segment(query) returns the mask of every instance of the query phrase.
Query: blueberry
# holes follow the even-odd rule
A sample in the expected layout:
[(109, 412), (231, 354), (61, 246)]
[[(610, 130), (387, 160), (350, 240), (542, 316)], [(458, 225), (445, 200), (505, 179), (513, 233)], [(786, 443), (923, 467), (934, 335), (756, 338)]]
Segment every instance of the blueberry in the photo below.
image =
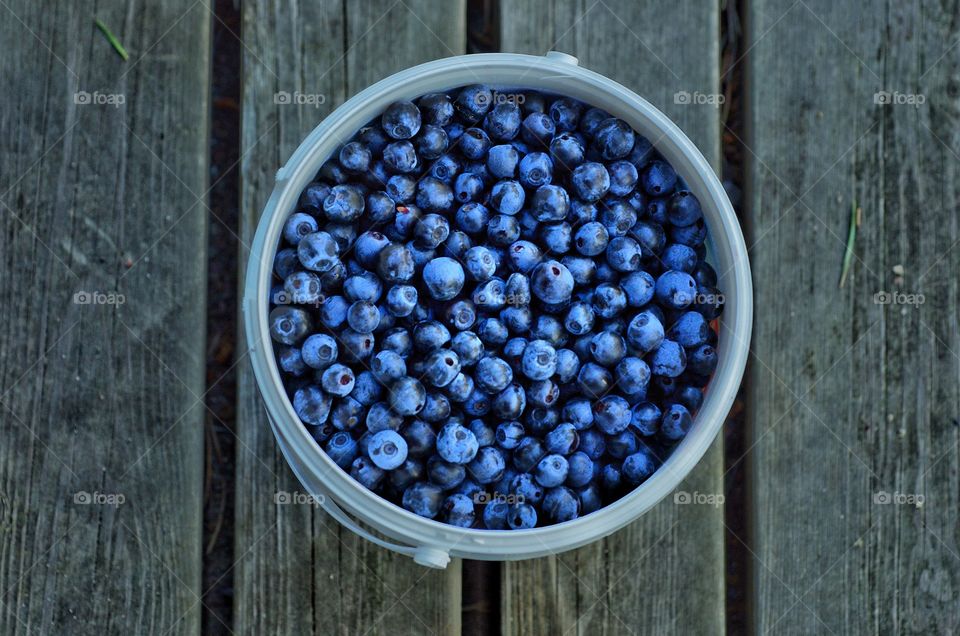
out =
[(450, 350), (445, 350), (441, 349), (433, 352), (426, 359), (424, 364), (425, 370), (423, 377), (426, 382), (432, 386), (440, 388), (447, 386), (460, 373), (461, 367), (459, 359), (456, 353)]
[(479, 282), (483, 282), (488, 280), (495, 274), (497, 267), (497, 260), (494, 254), (489, 248), (481, 246), (470, 247), (464, 255), (464, 265), (471, 278)]
[(547, 251), (556, 254), (565, 254), (570, 250), (572, 243), (572, 229), (569, 223), (562, 222), (560, 223), (544, 223), (540, 228), (540, 239)]
[(408, 377), (399, 379), (392, 385), (389, 392), (390, 406), (395, 412), (401, 415), (415, 415), (423, 408), (426, 398), (426, 392), (423, 386), (418, 380)]
[(465, 233), (459, 230), (454, 230), (448, 238), (443, 247), (444, 254), (457, 259), (462, 259), (464, 254), (472, 247), (472, 242), (469, 236)]
[(568, 457), (568, 475), (565, 483), (569, 486), (577, 488), (584, 486), (593, 479), (594, 471), (594, 461), (585, 453), (577, 451), (572, 454)]
[(309, 385), (295, 391), (293, 405), (296, 413), (303, 423), (310, 426), (321, 426), (327, 421), (332, 403), (330, 396), (323, 392), (319, 386)]
[(516, 215), (523, 207), (525, 200), (525, 193), (520, 183), (514, 180), (508, 179), (504, 179), (493, 185), (490, 194), (490, 204), (498, 213), (509, 215)]
[(437, 158), (433, 163), (429, 171), (429, 176), (449, 185), (455, 178), (460, 171), (461, 167), (460, 163), (457, 158), (449, 154), (444, 154)]
[(449, 490), (457, 487), (463, 482), (466, 477), (466, 470), (465, 465), (443, 461), (440, 456), (436, 455), (427, 460), (427, 470), (430, 481), (444, 490)]
[(709, 344), (702, 344), (688, 354), (688, 360), (687, 369), (695, 373), (706, 376), (712, 375), (717, 365), (717, 354), (715, 348)]
[(502, 452), (494, 446), (483, 446), (477, 452), (475, 457), (467, 466), (467, 471), (478, 484), (489, 484), (499, 480), (502, 476), (506, 467), (506, 461)]
[(661, 226), (665, 226), (669, 223), (667, 215), (667, 210), (668, 204), (666, 199), (662, 198), (656, 198), (649, 200), (646, 206), (646, 212), (647, 216), (651, 222)]
[(272, 339), (280, 344), (291, 345), (299, 344), (307, 335), (312, 328), (312, 322), (310, 316), (305, 310), (288, 306), (281, 306), (273, 309), (269, 315), (269, 331)]
[(428, 124), (442, 127), (448, 124), (453, 119), (454, 113), (453, 103), (448, 95), (441, 93), (430, 93), (419, 98), (418, 102), (419, 110), (422, 115), (422, 120)]
[(406, 443), (409, 457), (425, 458), (430, 456), (434, 451), (437, 437), (432, 428), (428, 423), (420, 419), (416, 419), (411, 421), (402, 428), (400, 432)]
[(307, 365), (304, 363), (301, 350), (295, 347), (285, 346), (281, 346), (278, 350), (278, 364), (283, 371), (297, 377), (304, 375), (308, 369)]
[(597, 202), (606, 194), (610, 187), (610, 177), (606, 169), (602, 164), (594, 162), (588, 162), (575, 167), (571, 177), (571, 185), (577, 197), (586, 202)]
[(319, 182), (313, 182), (306, 187), (301, 194), (298, 203), (298, 207), (308, 212), (317, 213), (321, 211), (323, 206), (323, 202), (329, 194), (331, 187), (325, 183)]
[(332, 221), (349, 223), (357, 219), (363, 212), (365, 208), (365, 199), (359, 188), (349, 185), (335, 185), (324, 201), (323, 208), (326, 216)]
[(708, 263), (702, 260), (697, 262), (692, 274), (699, 288), (700, 287), (716, 287), (718, 282), (717, 274), (713, 267)]
[(577, 449), (584, 453), (593, 460), (599, 460), (604, 454), (606, 450), (605, 438), (600, 432), (593, 428), (591, 428), (580, 432), (580, 443)]
[(493, 217), (486, 225), (486, 230), (489, 241), (495, 245), (502, 246), (506, 246), (515, 241), (520, 237), (520, 225), (515, 217), (500, 214)]
[(688, 273), (672, 270), (668, 270), (659, 276), (656, 281), (655, 294), (658, 303), (665, 308), (674, 309), (684, 309), (694, 302), (697, 290), (696, 283)]
[(616, 384), (624, 393), (632, 395), (645, 395), (649, 382), (651, 373), (648, 364), (641, 359), (634, 357), (627, 357), (619, 362), (615, 370)]
[(349, 309), (347, 315), (347, 322), (352, 329), (360, 333), (371, 333), (378, 327), (380, 320), (380, 314), (377, 307), (373, 303), (366, 301), (359, 301), (352, 304)]
[(596, 256), (604, 252), (607, 247), (609, 240), (609, 234), (607, 229), (603, 224), (594, 221), (586, 223), (579, 228), (576, 233), (574, 243), (576, 250), (585, 256)]
[(469, 123), (475, 123), (481, 120), (490, 109), (493, 104), (493, 94), (489, 87), (481, 85), (474, 85), (463, 88), (458, 94), (454, 103), (454, 109), (461, 117), (465, 121)]
[(605, 330), (597, 333), (592, 337), (590, 345), (590, 352), (594, 361), (604, 367), (612, 367), (622, 360), (626, 354), (626, 344), (623, 338), (618, 334)]
[(412, 312), (416, 305), (418, 300), (418, 293), (415, 287), (408, 285), (395, 285), (388, 290), (386, 298), (386, 307), (390, 314), (397, 318), (407, 316)]
[(443, 301), (452, 299), (460, 292), (464, 284), (464, 270), (458, 261), (448, 257), (439, 257), (427, 263), (423, 271), (423, 281), (432, 298)]
[(549, 116), (543, 113), (531, 113), (524, 120), (521, 126), (521, 137), (524, 142), (535, 148), (547, 148), (556, 130), (554, 123)]
[(546, 452), (541, 443), (537, 438), (528, 436), (522, 439), (520, 443), (514, 451), (512, 459), (516, 469), (521, 472), (527, 472), (534, 468)]
[(692, 308), (701, 314), (707, 320), (713, 320), (721, 315), (725, 304), (725, 299), (722, 293), (716, 288), (707, 286), (699, 286), (694, 301)]
[(568, 488), (561, 486), (548, 489), (542, 504), (542, 509), (546, 518), (556, 523), (559, 523), (576, 519), (580, 513), (580, 499)]
[(475, 419), (470, 421), (467, 427), (476, 436), (478, 443), (481, 448), (488, 446), (492, 446), (495, 442), (495, 430), (493, 426), (488, 424), (484, 419)]
[(593, 362), (588, 362), (581, 367), (577, 377), (577, 382), (581, 390), (588, 395), (598, 397), (604, 395), (609, 391), (613, 384), (613, 378), (609, 370)]
[(446, 498), (442, 506), (442, 515), (445, 522), (451, 525), (468, 528), (473, 525), (475, 518), (475, 513), (473, 500), (468, 496), (464, 494), (453, 494)]
[(429, 321), (423, 321), (416, 324), (413, 331), (413, 339), (416, 348), (423, 352), (428, 353), (438, 349), (450, 341), (450, 332), (443, 324), (433, 320)]
[(608, 435), (606, 442), (607, 455), (612, 458), (621, 460), (638, 451), (639, 443), (634, 432), (629, 427), (613, 435)]
[(634, 133), (631, 127), (625, 122), (616, 118), (611, 118), (601, 121), (594, 133), (594, 141), (603, 159), (608, 160), (621, 159), (629, 154), (634, 144)]
[(537, 522), (537, 514), (535, 509), (531, 505), (523, 503), (510, 505), (507, 515), (507, 522), (510, 528), (514, 530), (535, 528)]
[(574, 286), (573, 276), (567, 268), (559, 262), (554, 260), (550, 260), (541, 263), (534, 268), (530, 280), (531, 292), (545, 303), (561, 303), (570, 299)]
[(532, 380), (545, 380), (549, 378), (556, 372), (557, 360), (556, 350), (547, 341), (538, 339), (530, 342), (524, 350), (521, 363), (521, 370), (526, 377)]
[(500, 500), (496, 500), (489, 503), (484, 507), (483, 514), (483, 523), (486, 528), (492, 530), (504, 530), (508, 528), (507, 520), (507, 516), (510, 510), (510, 505), (504, 501)]
[(585, 286), (593, 282), (596, 277), (597, 267), (593, 259), (588, 257), (574, 256), (564, 256), (561, 261), (570, 271), (574, 279), (576, 285)]
[(325, 369), (335, 362), (338, 356), (338, 347), (336, 342), (331, 336), (324, 334), (315, 334), (308, 337), (304, 342), (301, 349), (302, 358), (304, 363), (310, 367), (316, 369)]
[(617, 491), (621, 487), (622, 481), (621, 465), (618, 463), (605, 464), (601, 471), (601, 483), (604, 489), (608, 491)]
[(591, 107), (582, 115), (579, 124), (579, 130), (589, 138), (593, 137), (597, 129), (602, 122), (610, 118), (610, 114), (603, 110), (595, 107)]
[(601, 208), (598, 221), (599, 220), (613, 237), (624, 236), (633, 228), (637, 221), (637, 214), (633, 207), (621, 199), (609, 198), (601, 201)]
[(568, 340), (561, 321), (556, 317), (549, 315), (539, 315), (531, 331), (531, 335), (535, 338), (546, 340), (556, 347), (563, 346)]
[(621, 279), (620, 286), (626, 295), (629, 307), (642, 307), (648, 303), (653, 299), (655, 286), (655, 280), (649, 273), (642, 271), (637, 271), (628, 274)]
[(348, 367), (342, 364), (336, 363), (326, 368), (322, 374), (321, 384), (324, 390), (328, 393), (335, 396), (343, 397), (351, 393), (354, 387), (355, 381), (355, 377), (353, 371)]
[(469, 329), (473, 325), (476, 320), (476, 309), (472, 301), (463, 299), (454, 302), (444, 308), (442, 315), (443, 320), (453, 328), (458, 331)]
[(395, 352), (403, 358), (408, 358), (412, 350), (412, 339), (408, 330), (402, 328), (394, 328), (389, 330), (382, 335), (381, 345), (381, 349)]
[(361, 456), (353, 460), (350, 470), (351, 477), (370, 490), (375, 490), (382, 480), (385, 474), (383, 470), (379, 468), (366, 457)]
[(399, 467), (407, 459), (408, 449), (405, 439), (399, 434), (392, 430), (383, 430), (372, 435), (367, 446), (367, 452), (372, 461), (380, 468), (384, 470), (392, 470)]
[(349, 172), (356, 173), (360, 173), (366, 171), (369, 167), (371, 161), (372, 155), (371, 151), (363, 144), (357, 141), (353, 141), (344, 145), (339, 154), (339, 160), (342, 167)]
[(322, 300), (322, 284), (319, 276), (312, 272), (299, 271), (291, 274), (284, 280), (284, 291), (287, 302), (291, 302), (297, 304), (319, 304)]
[(561, 349), (557, 351), (557, 375), (560, 383), (565, 384), (573, 381), (579, 372), (580, 364), (579, 358), (575, 352), (569, 349)]
[(483, 352), (483, 346), (481, 341), (473, 332), (467, 331), (461, 331), (451, 340), (451, 347), (453, 351), (457, 353), (459, 359), (462, 367), (469, 367), (476, 363), (480, 358)]
[(542, 259), (542, 253), (539, 247), (530, 241), (520, 240), (511, 245), (508, 252), (510, 262), (513, 269), (525, 274), (535, 267)]
[(498, 425), (495, 435), (497, 445), (506, 450), (511, 450), (515, 449), (523, 438), (525, 433), (523, 425), (516, 421), (508, 421)]
[(641, 135), (635, 135), (635, 139), (634, 146), (629, 155), (629, 160), (636, 166), (638, 170), (643, 168), (649, 162), (654, 159), (656, 155), (656, 151), (650, 141)]
[(476, 234), (485, 230), (490, 218), (489, 210), (483, 204), (475, 202), (468, 202), (460, 207), (456, 213), (455, 218), (456, 226), (461, 230), (470, 234)]
[(659, 255), (663, 250), (666, 243), (666, 236), (661, 225), (652, 222), (640, 221), (631, 228), (630, 235), (637, 240), (646, 254)]
[(434, 249), (444, 242), (449, 235), (450, 231), (449, 223), (445, 217), (437, 214), (427, 214), (418, 220), (413, 233), (414, 240), (419, 247), (429, 249)]
[(461, 372), (454, 379), (445, 389), (450, 400), (457, 402), (465, 402), (473, 392), (475, 387), (472, 377)]
[(473, 417), (481, 417), (487, 414), (490, 409), (490, 403), (489, 396), (478, 388), (474, 388), (473, 392), (469, 395), (462, 405), (463, 412), (467, 415)]
[(407, 372), (406, 364), (403, 358), (399, 354), (394, 351), (388, 350), (382, 350), (374, 355), (371, 361), (371, 370), (379, 381), (386, 385), (405, 376)]
[(487, 357), (481, 359), (476, 366), (474, 377), (477, 384), (481, 389), (487, 393), (492, 394), (498, 393), (506, 388), (511, 382), (513, 378), (513, 374), (509, 365), (501, 359), (496, 357)]
[(423, 209), (429, 211), (444, 211), (450, 208), (454, 201), (454, 193), (448, 184), (432, 176), (426, 176), (418, 182), (416, 200), (418, 206)]
[(389, 479), (391, 484), (398, 492), (402, 492), (414, 484), (424, 476), (424, 465), (419, 461), (411, 459), (407, 459), (401, 466), (389, 472)]
[(571, 98), (559, 98), (552, 103), (549, 109), (549, 114), (555, 125), (556, 131), (572, 131), (576, 130), (583, 107), (583, 104), (578, 101)]
[(606, 259), (609, 265), (615, 270), (622, 272), (631, 272), (636, 271), (640, 268), (642, 256), (642, 250), (640, 244), (632, 238), (623, 236), (617, 236), (611, 240), (606, 250)]
[(285, 248), (278, 251), (274, 259), (273, 271), (279, 279), (284, 279), (295, 271), (301, 266), (297, 254), (297, 250), (293, 248)]
[(535, 506), (541, 502), (543, 497), (543, 487), (537, 483), (532, 474), (526, 472), (517, 475), (511, 480), (510, 487), (510, 492), (517, 501), (521, 501)]
[(617, 285), (605, 282), (598, 285), (593, 296), (592, 305), (595, 314), (601, 318), (606, 319), (614, 318), (626, 308), (627, 302), (626, 295), (622, 289)]
[(415, 141), (415, 147), (416, 151), (421, 158), (429, 160), (436, 159), (447, 150), (449, 143), (449, 139), (445, 130), (439, 126), (431, 125), (424, 125)]
[(487, 155), (486, 164), (489, 171), (492, 176), (498, 179), (512, 179), (516, 174), (517, 167), (520, 161), (520, 156), (516, 149), (510, 144), (504, 144), (491, 147)]
[(412, 279), (415, 272), (415, 265), (412, 253), (405, 245), (393, 243), (381, 249), (377, 264), (377, 272), (386, 283), (402, 283)]
[(522, 185), (531, 188), (536, 188), (550, 183), (552, 178), (553, 169), (553, 165), (549, 155), (542, 152), (534, 152), (526, 155), (520, 162), (519, 167), (519, 180)]
[(608, 166), (608, 172), (610, 176), (611, 183), (609, 192), (614, 195), (620, 197), (626, 197), (633, 191), (639, 178), (637, 169), (630, 161), (620, 160)]
[(503, 102), (495, 105), (487, 114), (484, 121), (484, 127), (491, 137), (498, 140), (510, 140), (517, 136), (520, 130), (522, 119), (520, 109), (517, 105), (510, 102)]
[(654, 435), (659, 431), (662, 414), (660, 409), (654, 404), (650, 402), (642, 402), (637, 404), (632, 408), (631, 421), (631, 425), (640, 434), (644, 436), (650, 436)]
[(695, 386), (683, 385), (678, 388), (674, 393), (673, 398), (678, 403), (682, 405), (692, 413), (698, 411), (703, 401), (703, 391)]
[(675, 171), (666, 161), (654, 160), (646, 166), (641, 175), (641, 183), (644, 190), (649, 196), (665, 196), (673, 192), (677, 182), (677, 176)]
[(696, 266), (698, 258), (695, 250), (689, 246), (676, 243), (667, 246), (662, 255), (661, 260), (665, 269), (679, 271), (687, 273), (692, 273)]
[(642, 353), (646, 353), (659, 347), (664, 338), (664, 329), (659, 319), (652, 313), (648, 311), (637, 313), (628, 325), (626, 336), (628, 342)]
[(689, 226), (702, 218), (702, 211), (699, 201), (695, 195), (688, 191), (682, 190), (673, 194), (669, 201), (667, 215), (670, 222), (676, 226)]
[(550, 155), (554, 163), (558, 170), (567, 173), (571, 172), (585, 160), (585, 151), (583, 145), (576, 135), (568, 133), (562, 133), (553, 138), (550, 144)]
[(467, 464), (476, 456), (479, 448), (478, 440), (472, 431), (457, 423), (450, 423), (443, 427), (437, 437), (436, 447), (439, 454), (445, 461), (458, 464)]
[(545, 446), (548, 452), (563, 455), (568, 455), (576, 449), (579, 442), (579, 437), (576, 427), (571, 423), (562, 423), (549, 432), (544, 439)]
[(290, 216), (285, 223), (283, 229), (283, 236), (286, 241), (292, 245), (296, 246), (305, 235), (317, 232), (318, 226), (314, 217), (308, 214), (298, 212)]
[(622, 476), (627, 480), (633, 484), (640, 484), (653, 474), (656, 469), (656, 465), (655, 458), (650, 451), (645, 446), (640, 451), (626, 457), (623, 462), (622, 469)]
[(297, 246), (297, 253), (299, 261), (306, 269), (318, 272), (324, 272), (332, 268), (338, 260), (339, 254), (339, 248), (336, 242), (330, 234), (320, 231), (303, 236)]
[(403, 141), (397, 141), (387, 145), (383, 154), (383, 160), (387, 168), (391, 171), (397, 173), (410, 173), (420, 169), (420, 162), (416, 153), (416, 149), (411, 142), (405, 140)]
[(650, 362), (651, 369), (654, 374), (674, 378), (680, 375), (684, 370), (686, 366), (686, 356), (683, 347), (675, 341), (664, 339), (659, 346), (653, 353)]
[(512, 383), (495, 396), (491, 402), (491, 410), (498, 418), (505, 419), (511, 419), (518, 418), (522, 413), (526, 406), (526, 393), (523, 387), (516, 383)]
[(570, 200), (566, 190), (557, 185), (547, 184), (541, 184), (534, 194), (531, 204), (533, 213), (538, 222), (561, 221), (565, 219), (570, 207)]
[(387, 181), (385, 189), (387, 194), (397, 203), (409, 203), (414, 199), (416, 188), (416, 181), (410, 176), (403, 174), (398, 174), (390, 177)]
[(330, 458), (342, 469), (348, 470), (357, 455), (357, 443), (349, 433), (341, 431), (333, 434), (327, 441), (324, 448)]
[(558, 486), (566, 480), (568, 474), (569, 466), (566, 458), (558, 454), (550, 454), (543, 457), (537, 464), (533, 474), (536, 481), (543, 487), (550, 488)]
[(399, 101), (390, 105), (384, 112), (381, 118), (381, 125), (384, 131), (393, 139), (409, 139), (415, 136), (421, 127), (421, 114), (416, 105), (408, 101)]
[(402, 497), (402, 503), (404, 508), (420, 516), (432, 519), (436, 517), (439, 513), (443, 502), (443, 491), (436, 485), (425, 482), (419, 482), (414, 484), (405, 490)]
[(696, 347), (705, 343), (709, 327), (705, 319), (700, 313), (693, 311), (687, 311), (680, 315), (669, 330), (668, 335), (671, 339), (677, 342), (684, 347), (689, 348)]

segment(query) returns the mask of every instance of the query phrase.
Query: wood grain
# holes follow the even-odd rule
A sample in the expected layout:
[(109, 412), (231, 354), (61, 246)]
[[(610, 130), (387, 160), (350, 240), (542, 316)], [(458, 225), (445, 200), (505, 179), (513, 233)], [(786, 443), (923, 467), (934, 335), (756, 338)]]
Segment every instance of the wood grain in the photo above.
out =
[[(675, 505), (671, 497), (622, 531), (579, 550), (532, 561), (505, 564), (503, 578), (502, 630), (504, 634), (715, 634), (724, 630), (723, 508), (699, 505)], [(576, 55), (583, 66), (602, 73), (639, 93), (674, 119), (715, 166), (719, 163), (719, 113), (714, 106), (675, 103), (676, 92), (718, 93), (718, 7), (696, 2), (673, 2), (668, 5), (627, 2), (541, 2), (514, 0), (501, 5), (501, 47), (503, 51), (542, 54), (553, 49)], [(722, 493), (722, 441), (718, 440), (680, 489), (690, 492)]]
[[(0, 6), (0, 75), (5, 79), (0, 134), (0, 346), (0, 633), (197, 633), (200, 624), (201, 522), (205, 308), (207, 142), (210, 15), (203, 6), (184, 0), (99, 6), (89, 1), (36, 3), (17, 0)], [(94, 15), (105, 22), (130, 51), (125, 63), (94, 25)]]
[[(379, 548), (343, 528), (320, 511), (301, 505), (276, 506), (275, 493), (300, 491), (300, 487), (278, 451), (256, 391), (251, 370), (243, 364), (239, 376), (236, 525), (237, 549), (235, 623), (238, 634), (389, 634), (460, 633), (459, 562), (442, 572), (423, 569), (410, 559)], [(436, 2), (379, 0), (361, 3), (324, 2), (294, 2), (281, 7), (271, 2), (247, 2), (242, 6), (245, 43), (243, 96), (241, 234), (248, 244), (273, 185), (273, 175), (311, 129), (344, 100), (379, 79), (417, 63), (465, 52), (465, 2), (444, 2), (442, 12)], [(274, 104), (277, 91), (324, 95), (321, 107)], [(246, 248), (242, 247), (241, 262), (245, 264)]]
[[(960, 527), (957, 514), (960, 425), (960, 340), (957, 317), (960, 259), (958, 217), (958, 70), (956, 7), (937, 2), (890, 4), (882, 11), (823, 1), (764, 0), (749, 5), (748, 184), (757, 306), (748, 410), (751, 416), (755, 571), (754, 613), (758, 633), (950, 634), (960, 630)], [(852, 267), (844, 289), (838, 285), (852, 204), (863, 209)], [(882, 291), (924, 295), (923, 305), (877, 304), (875, 294)], [(901, 103), (877, 105), (878, 90), (899, 94)], [(883, 503), (887, 498), (914, 501), (922, 495), (923, 505)], [(918, 93), (923, 104), (905, 104)]]

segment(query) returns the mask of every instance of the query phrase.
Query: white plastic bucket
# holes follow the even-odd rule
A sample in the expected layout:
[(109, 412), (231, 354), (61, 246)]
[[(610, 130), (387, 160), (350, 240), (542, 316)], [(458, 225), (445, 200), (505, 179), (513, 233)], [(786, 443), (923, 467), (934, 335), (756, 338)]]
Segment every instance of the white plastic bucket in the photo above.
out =
[[(491, 560), (510, 560), (536, 557), (572, 549), (609, 535), (634, 520), (671, 492), (699, 461), (717, 435), (734, 400), (748, 356), (752, 317), (752, 289), (747, 252), (736, 216), (715, 173), (696, 147), (665, 115), (630, 90), (594, 72), (579, 67), (575, 57), (553, 51), (544, 57), (513, 54), (486, 54), (451, 57), (407, 69), (378, 82), (347, 101), (316, 127), (277, 173), (275, 187), (265, 207), (252, 244), (242, 303), (252, 366), (274, 434), (290, 466), (308, 492), (321, 501), (326, 512), (353, 531), (384, 547), (412, 556), (418, 564), (444, 568), (451, 556)], [(300, 193), (337, 148), (394, 101), (475, 83), (487, 84), (503, 92), (528, 88), (570, 96), (618, 116), (648, 138), (677, 171), (700, 200), (709, 233), (709, 259), (720, 276), (718, 287), (724, 294), (726, 303), (718, 339), (719, 364), (691, 430), (666, 461), (647, 481), (614, 503), (576, 520), (541, 528), (499, 531), (462, 528), (417, 516), (367, 490), (327, 457), (299, 420), (283, 388), (268, 331), (268, 301), (274, 257), (285, 219), (295, 208)]]

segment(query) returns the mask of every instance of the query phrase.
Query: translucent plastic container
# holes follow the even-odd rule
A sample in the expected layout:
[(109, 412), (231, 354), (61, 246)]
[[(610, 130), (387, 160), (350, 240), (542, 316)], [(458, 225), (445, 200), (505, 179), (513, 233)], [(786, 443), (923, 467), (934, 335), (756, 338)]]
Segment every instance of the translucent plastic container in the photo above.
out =
[[(452, 556), (493, 561), (530, 558), (572, 549), (609, 535), (642, 515), (677, 487), (705, 453), (722, 426), (740, 384), (748, 354), (752, 319), (752, 289), (748, 258), (739, 223), (717, 177), (696, 147), (667, 117), (636, 94), (608, 78), (578, 66), (577, 58), (553, 51), (544, 57), (512, 54), (487, 54), (452, 57), (410, 68), (378, 82), (344, 103), (311, 132), (276, 176), (275, 187), (265, 207), (251, 248), (242, 303), (251, 361), (272, 429), (287, 461), (307, 491), (321, 501), (326, 512), (353, 531), (384, 547), (412, 556), (418, 564), (444, 568)], [(726, 298), (718, 345), (719, 364), (691, 430), (666, 461), (647, 481), (614, 503), (576, 520), (541, 528), (499, 531), (461, 528), (417, 516), (367, 490), (329, 459), (301, 424), (283, 388), (268, 331), (268, 304), (273, 260), (284, 221), (294, 209), (302, 189), (313, 180), (321, 165), (339, 146), (394, 101), (474, 83), (486, 84), (501, 92), (534, 89), (574, 97), (623, 119), (652, 142), (683, 178), (700, 201), (709, 231), (708, 258), (720, 276), (718, 286)]]

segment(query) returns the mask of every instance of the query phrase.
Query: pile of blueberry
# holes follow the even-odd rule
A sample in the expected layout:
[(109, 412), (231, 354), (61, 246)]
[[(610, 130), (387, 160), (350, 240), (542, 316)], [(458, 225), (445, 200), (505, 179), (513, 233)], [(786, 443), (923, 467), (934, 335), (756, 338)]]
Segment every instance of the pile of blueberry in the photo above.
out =
[(533, 92), (506, 94), (475, 85), (392, 104), (325, 164), (285, 224), (274, 267), (276, 278), (268, 324), (287, 389), (299, 418), (331, 459), (367, 488), (417, 514), (460, 526), (493, 529), (524, 529), (571, 520), (607, 505), (648, 478), (687, 432), (717, 363), (716, 334), (709, 324), (723, 310), (715, 271), (704, 261), (706, 230), (699, 202), (650, 142), (617, 117), (569, 98)]

